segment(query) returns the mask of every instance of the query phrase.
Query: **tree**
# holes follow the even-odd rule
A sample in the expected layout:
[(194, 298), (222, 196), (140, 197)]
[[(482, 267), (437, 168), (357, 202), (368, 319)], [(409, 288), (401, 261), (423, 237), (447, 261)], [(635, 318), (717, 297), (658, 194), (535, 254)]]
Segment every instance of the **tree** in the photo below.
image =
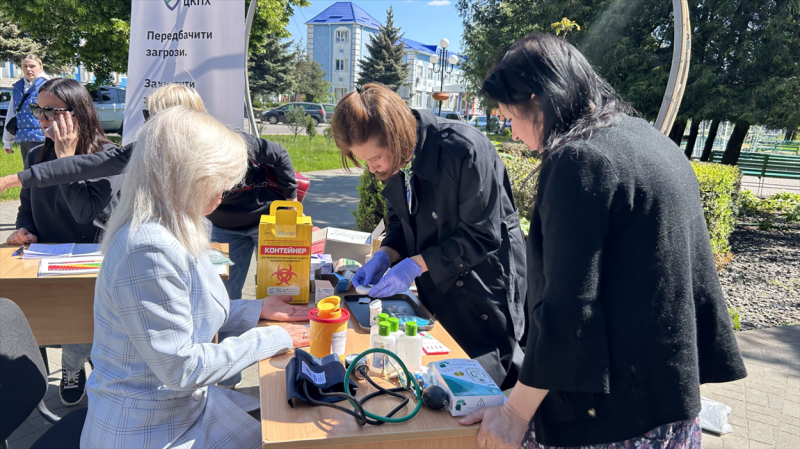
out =
[(6, 20), (0, 12), (0, 60), (4, 61), (9, 59), (17, 63), (27, 54), (33, 53), (42, 56), (42, 45), (36, 42), (20, 32), (17, 26), (13, 23)]
[(403, 35), (400, 28), (393, 25), (393, 9), (391, 5), (387, 12), (386, 24), (380, 27), (379, 32), (370, 36), (370, 42), (366, 44), (369, 54), (361, 64), (358, 83), (362, 85), (372, 82), (381, 83), (396, 92), (405, 84), (409, 71), (409, 64), (403, 62), (404, 52), (404, 44), (402, 40)]
[(326, 75), (326, 71), (322, 70), (321, 65), (309, 56), (302, 47), (301, 42), (296, 44), (294, 55), (294, 93), (297, 95), (303, 95), (306, 101), (321, 102), (329, 102), (331, 84), (324, 79)]
[(563, 17), (560, 21), (555, 23), (551, 24), (551, 27), (556, 34), (556, 37), (563, 33), (562, 39), (566, 40), (566, 36), (570, 31), (575, 30), (580, 31), (580, 26), (575, 22), (567, 18), (568, 17)]
[[(127, 71), (130, 27), (131, 0), (3, 0), (0, 4), (0, 12), (20, 29), (25, 30), (34, 41), (44, 40), (48, 42), (47, 51), (55, 58), (49, 62), (59, 67), (83, 64), (100, 81), (109, 80), (111, 72), (123, 72)], [(251, 49), (262, 48), (268, 35), (289, 36), (285, 28), (293, 13), (293, 6), (308, 6), (308, 0), (258, 0), (259, 2), (251, 33)]]
[(317, 134), (316, 126), (316, 122), (311, 115), (307, 115), (306, 121), (305, 128), (306, 133), (310, 140), (314, 140), (313, 139)]
[(379, 180), (365, 167), (362, 173), (357, 189), (359, 193), (360, 200), (355, 212), (351, 210), (356, 222), (356, 230), (364, 232), (372, 232), (374, 229), (386, 215), (386, 209), (385, 200), (381, 193), (386, 185)]
[(300, 106), (294, 106), (285, 111), (286, 121), (287, 126), (294, 136), (293, 142), (296, 142), (297, 136), (304, 130), (308, 120), (310, 117), (305, 112), (304, 108)]
[(250, 54), (249, 61), (249, 83), (251, 92), (265, 95), (286, 93), (292, 91), (294, 84), (294, 65), (295, 59), (290, 50), (291, 42), (284, 42), (276, 35), (269, 35), (265, 40), (264, 46), (256, 52)]

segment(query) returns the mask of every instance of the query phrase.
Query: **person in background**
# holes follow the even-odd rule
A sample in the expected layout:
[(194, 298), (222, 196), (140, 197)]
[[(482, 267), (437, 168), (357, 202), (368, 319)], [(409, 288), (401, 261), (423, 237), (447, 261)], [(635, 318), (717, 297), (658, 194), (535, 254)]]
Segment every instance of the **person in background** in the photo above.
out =
[(28, 162), (27, 155), (31, 148), (39, 145), (45, 141), (45, 137), (39, 123), (30, 111), (30, 105), (37, 103), (38, 92), (41, 87), (50, 77), (43, 70), (42, 60), (36, 55), (28, 53), (21, 61), (20, 65), (23, 72), (23, 77), (13, 84), (12, 93), (5, 120), (6, 125), (15, 116), (17, 129), (15, 134), (11, 134), (7, 129), (3, 129), (3, 148), (9, 154), (13, 154), (13, 143), (18, 143), (20, 147), (24, 168), (28, 169)]
[(376, 178), (387, 182), (383, 193), (387, 208), (386, 236), (380, 249), (353, 277), (353, 285), (377, 284), (369, 291), (370, 297), (389, 297), (406, 291), (415, 280), (420, 299), (471, 358), (477, 360), (501, 388), (514, 385), (523, 355), (519, 343), (525, 330), (524, 241), (505, 166), (488, 138), (472, 126), (459, 121), (443, 119), (426, 110), (411, 110), (396, 93), (379, 84), (368, 84), (342, 98), (337, 105), (331, 126), (344, 166), (364, 161)]
[[(261, 448), (261, 423), (246, 413), (258, 407), (257, 400), (241, 393), (217, 388), (214, 384), (258, 361), (309, 344), (308, 328), (301, 325), (257, 327), (259, 318), (284, 321), (307, 320), (307, 307), (286, 305), (290, 297), (268, 297), (262, 300), (230, 300), (215, 267), (208, 258), (209, 240), (206, 218), (220, 204), (222, 195), (243, 179), (247, 171), (248, 149), (243, 139), (211, 116), (184, 106), (175, 106), (159, 112), (142, 127), (124, 177), (120, 203), (112, 213), (100, 247), (105, 257), (95, 285), (93, 369), (88, 381), (89, 406), (81, 437), (80, 447), (104, 449), (140, 447), (157, 448)], [(229, 338), (219, 344), (212, 343), (215, 333), (228, 330), (246, 331), (241, 336)]]
[(499, 103), (503, 115), (513, 119), (512, 136), (544, 154), (527, 242), (530, 331), (520, 378), (504, 406), (479, 409), (460, 421), (465, 425), (482, 422), (477, 438), (478, 447), (539, 449), (544, 448), (701, 448), (699, 384), (732, 381), (746, 376), (717, 274), (696, 177), (681, 149), (632, 111), (575, 47), (552, 35), (532, 34), (507, 47), (482, 85), (482, 94)]
[[(297, 183), (292, 162), (286, 149), (279, 144), (237, 131), (247, 144), (248, 152), (247, 172), (241, 183), (224, 194), (220, 206), (208, 216), (212, 224), (212, 241), (229, 244), (229, 257), (234, 264), (230, 266), (229, 279), (224, 282), (230, 298), (240, 298), (252, 258), (257, 245), (260, 216), (268, 213), (273, 200), (297, 201)], [(134, 145), (129, 144), (121, 148), (102, 153), (78, 157), (68, 162), (56, 161), (43, 163), (21, 172), (0, 178), (0, 192), (7, 188), (19, 186), (44, 186), (102, 176), (108, 176), (122, 172), (131, 156)], [(147, 109), (142, 110), (147, 119), (172, 106), (184, 105), (201, 112), (206, 112), (202, 99), (195, 89), (177, 84), (168, 84), (153, 91), (147, 98)], [(284, 193), (278, 193), (265, 187), (266, 173), (265, 166), (271, 166)], [(233, 388), (243, 380), (240, 372), (220, 382), (220, 387)], [(220, 340), (237, 335), (237, 332), (220, 332)]]
[[(22, 188), (16, 223), (16, 231), (9, 236), (6, 243), (13, 245), (23, 245), (33, 243), (94, 243), (98, 241), (102, 226), (115, 202), (120, 180), (118, 176), (105, 176), (44, 187)], [(37, 118), (46, 136), (44, 143), (30, 150), (27, 156), (29, 166), (33, 167), (46, 161), (59, 160), (68, 161), (81, 155), (102, 153), (117, 148), (106, 137), (101, 128), (90, 94), (79, 82), (69, 79), (55, 79), (45, 82), (40, 88), (37, 101), (30, 105), (31, 114)], [(85, 365), (91, 350), (91, 344), (62, 345), (62, 376), (59, 392), (62, 403), (66, 406), (76, 405), (84, 396), (86, 378)]]

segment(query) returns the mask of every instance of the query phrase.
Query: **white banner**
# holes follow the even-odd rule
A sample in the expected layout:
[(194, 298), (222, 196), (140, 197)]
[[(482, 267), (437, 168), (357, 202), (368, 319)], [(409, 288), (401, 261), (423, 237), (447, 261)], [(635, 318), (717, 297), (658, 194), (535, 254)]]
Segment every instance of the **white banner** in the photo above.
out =
[(244, 0), (132, 0), (131, 27), (126, 102), (122, 143), (126, 144), (135, 140), (136, 133), (144, 121), (142, 110), (146, 108), (145, 101), (147, 95), (160, 86), (169, 83), (179, 83), (194, 87), (200, 94), (209, 113), (233, 129), (242, 127), (244, 119)]

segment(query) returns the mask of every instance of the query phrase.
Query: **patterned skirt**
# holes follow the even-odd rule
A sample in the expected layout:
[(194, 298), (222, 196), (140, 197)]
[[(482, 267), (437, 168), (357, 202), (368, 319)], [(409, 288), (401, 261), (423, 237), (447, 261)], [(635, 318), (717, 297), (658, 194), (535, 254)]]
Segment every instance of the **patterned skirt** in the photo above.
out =
[(699, 417), (693, 420), (680, 421), (660, 426), (638, 437), (613, 443), (567, 448), (558, 448), (539, 444), (535, 439), (533, 419), (531, 420), (530, 427), (521, 445), (522, 449), (701, 449), (701, 441), (702, 433)]

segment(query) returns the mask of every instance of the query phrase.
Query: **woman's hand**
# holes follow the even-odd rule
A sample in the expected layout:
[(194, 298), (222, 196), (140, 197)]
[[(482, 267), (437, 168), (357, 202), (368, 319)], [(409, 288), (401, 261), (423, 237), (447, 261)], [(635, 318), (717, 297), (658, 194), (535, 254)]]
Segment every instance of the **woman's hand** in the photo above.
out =
[(13, 174), (1, 177), (0, 178), (0, 193), (1, 193), (10, 188), (15, 187), (21, 187), (22, 185), (18, 175), (16, 174)]
[(506, 405), (501, 406), (485, 407), (469, 414), (458, 422), (462, 425), (471, 425), (480, 422), (481, 427), (477, 435), (478, 448), (505, 449), (518, 449), (528, 429), (529, 420), (525, 419), (517, 414)]
[(13, 232), (7, 239), (6, 243), (10, 245), (21, 245), (38, 242), (37, 236), (32, 234), (24, 228), (20, 228)]
[(14, 154), (14, 152), (12, 148), (4, 148), (5, 152), (9, 154)]
[(298, 306), (286, 304), (293, 299), (291, 296), (267, 296), (263, 301), (260, 319), (279, 321), (303, 321), (308, 320), (309, 307), (305, 306)]
[(309, 339), (310, 332), (309, 328), (303, 325), (283, 324), (285, 325), (281, 325), (288, 333), (293, 343), (293, 347), (296, 348), (306, 347), (310, 346), (310, 337)]
[(56, 119), (52, 123), (54, 135), (55, 134), (54, 144), (55, 151), (58, 158), (73, 156), (77, 149), (79, 129), (77, 121), (69, 111), (63, 114), (59, 114)]

